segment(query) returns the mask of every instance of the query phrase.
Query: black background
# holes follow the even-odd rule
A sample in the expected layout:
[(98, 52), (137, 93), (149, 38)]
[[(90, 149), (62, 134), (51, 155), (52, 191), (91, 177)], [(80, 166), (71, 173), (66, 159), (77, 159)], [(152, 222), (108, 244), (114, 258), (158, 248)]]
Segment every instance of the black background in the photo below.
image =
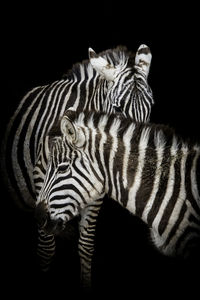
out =
[[(154, 7), (150, 7), (143, 3), (137, 6), (134, 4), (123, 2), (110, 4), (102, 2), (94, 2), (89, 5), (71, 4), (69, 8), (64, 4), (47, 4), (43, 6), (37, 3), (14, 6), (11, 2), (3, 11), (4, 17), (2, 22), (1, 49), (2, 90), (1, 107), (1, 139), (4, 132), (6, 123), (20, 100), (31, 87), (48, 83), (61, 77), (74, 63), (87, 59), (88, 47), (92, 47), (97, 53), (120, 44), (125, 45), (132, 51), (136, 51), (141, 43), (147, 44), (152, 52), (152, 63), (149, 76), (149, 82), (154, 94), (155, 105), (153, 109), (151, 118), (152, 122), (168, 124), (176, 129), (178, 133), (198, 141), (200, 137), (199, 132), (199, 46), (198, 21), (196, 17), (196, 8), (191, 5), (180, 6), (176, 8), (172, 5), (158, 4)], [(148, 244), (148, 231), (143, 224), (110, 200), (106, 200), (100, 214), (97, 229), (96, 246), (93, 269), (93, 284), (95, 288), (96, 295), (117, 295), (121, 293), (125, 294), (125, 300), (130, 294), (133, 299), (136, 293), (138, 297), (151, 296), (158, 298), (173, 294), (193, 295), (198, 288), (198, 275), (193, 274), (197, 267), (197, 261), (192, 266), (175, 260), (163, 257)], [(4, 251), (1, 257), (2, 261), (3, 284), (6, 288), (6, 292), (21, 296), (28, 295), (49, 297), (54, 294), (58, 297), (79, 294), (79, 265), (77, 251), (76, 236), (70, 240), (59, 240), (56, 260), (52, 271), (47, 275), (41, 275), (37, 270), (35, 257), (36, 229), (32, 217), (16, 209), (4, 190), (2, 194), (2, 247)]]

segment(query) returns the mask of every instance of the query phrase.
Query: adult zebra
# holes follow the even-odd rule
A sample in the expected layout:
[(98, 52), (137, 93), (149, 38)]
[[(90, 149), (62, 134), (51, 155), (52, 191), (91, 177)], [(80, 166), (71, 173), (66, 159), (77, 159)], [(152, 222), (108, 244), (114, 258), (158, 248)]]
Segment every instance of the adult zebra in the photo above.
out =
[[(45, 177), (49, 151), (47, 134), (50, 130), (53, 124), (57, 122), (67, 108), (72, 107), (76, 109), (82, 108), (108, 112), (120, 111), (125, 115), (140, 121), (148, 121), (153, 102), (152, 93), (147, 81), (151, 60), (151, 56), (150, 49), (145, 45), (141, 45), (138, 49), (135, 55), (122, 46), (115, 49), (103, 52), (98, 55), (91, 49), (89, 49), (89, 60), (75, 65), (62, 79), (45, 86), (39, 86), (27, 93), (20, 103), (9, 124), (7, 130), (3, 148), (3, 174), (12, 196), (18, 205), (29, 210), (35, 208), (36, 202)], [(80, 228), (79, 251), (81, 258), (81, 264), (82, 276), (85, 281), (89, 282), (91, 264), (91, 256), (93, 251), (92, 236), (94, 236), (95, 218), (100, 207), (100, 201), (99, 205), (88, 207), (82, 216), (80, 223)], [(39, 241), (38, 244), (38, 253), (41, 258), (41, 265), (44, 270), (48, 269), (50, 262), (55, 250), (55, 242), (53, 233), (48, 235), (43, 230), (38, 222)], [(90, 244), (85, 242), (90, 235)], [(89, 222), (92, 217), (93, 223)]]
[(162, 125), (135, 123), (120, 116), (91, 112), (83, 112), (79, 113), (69, 110), (63, 117), (58, 128), (50, 138), (51, 150), (45, 181), (37, 201), (38, 209), (43, 217), (44, 230), (51, 232), (61, 231), (65, 226), (66, 222), (83, 210), (89, 205), (93, 205), (107, 194), (132, 213), (140, 218), (149, 226), (153, 243), (161, 252), (167, 255), (178, 255), (186, 257), (195, 246), (199, 246), (200, 236), (200, 146), (187, 143), (177, 136), (172, 129)]

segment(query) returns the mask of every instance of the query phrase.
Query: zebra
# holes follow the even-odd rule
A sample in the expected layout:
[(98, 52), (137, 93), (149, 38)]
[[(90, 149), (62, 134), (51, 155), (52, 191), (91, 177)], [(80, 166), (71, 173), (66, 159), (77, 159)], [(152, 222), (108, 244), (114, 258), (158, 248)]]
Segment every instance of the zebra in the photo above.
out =
[(194, 251), (195, 246), (199, 246), (200, 234), (200, 145), (186, 141), (179, 136), (169, 126), (148, 123), (134, 122), (117, 114), (108, 114), (100, 112), (76, 111), (68, 110), (53, 131), (49, 133), (50, 153), (45, 180), (37, 201), (37, 207), (43, 217), (43, 228), (48, 232), (61, 232), (65, 227), (68, 221), (92, 205), (95, 215), (95, 204), (106, 195), (116, 201), (132, 214), (138, 217), (148, 226), (153, 245), (164, 255), (173, 257), (186, 258)]
[[(68, 108), (79, 109), (91, 109), (108, 113), (117, 112), (139, 121), (148, 122), (151, 111), (151, 108), (154, 102), (151, 89), (147, 81), (152, 57), (149, 47), (143, 44), (138, 49), (136, 54), (128, 51), (126, 47), (120, 46), (114, 49), (108, 50), (97, 54), (93, 49), (89, 48), (89, 60), (84, 61), (76, 64), (64, 75), (62, 79), (46, 85), (33, 88), (23, 98), (8, 125), (2, 149), (2, 173), (11, 194), (18, 206), (26, 210), (34, 211), (36, 206), (36, 201), (43, 185), (44, 180), (49, 157), (49, 147), (47, 134)], [(95, 218), (94, 214), (97, 215), (101, 205), (101, 200), (98, 205), (90, 206), (82, 213), (79, 225), (80, 236), (78, 244), (81, 268), (81, 278), (87, 282), (89, 282), (91, 268), (90, 264), (93, 251), (92, 234), (94, 238)], [(47, 272), (55, 252), (55, 241), (54, 234), (47, 234), (40, 225), (38, 220), (38, 253), (42, 270)], [(90, 236), (90, 244), (85, 242), (88, 236)], [(90, 223), (90, 218), (93, 218), (93, 224)], [(37, 220), (41, 219), (37, 216)]]

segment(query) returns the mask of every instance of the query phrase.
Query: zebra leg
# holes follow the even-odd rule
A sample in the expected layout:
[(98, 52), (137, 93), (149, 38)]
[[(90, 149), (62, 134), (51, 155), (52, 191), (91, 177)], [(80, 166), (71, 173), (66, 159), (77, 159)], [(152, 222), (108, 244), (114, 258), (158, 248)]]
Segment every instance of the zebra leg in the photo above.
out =
[(43, 272), (47, 272), (49, 270), (52, 259), (55, 253), (55, 239), (53, 234), (47, 234), (44, 230), (39, 227), (38, 228), (38, 238), (37, 253), (40, 267)]
[(94, 242), (96, 226), (98, 214), (102, 203), (102, 199), (99, 199), (95, 204), (87, 206), (84, 210), (81, 211), (81, 218), (79, 222), (79, 229), (80, 233), (78, 247), (80, 259), (81, 273), (81, 286), (85, 289), (89, 289), (91, 286), (91, 276), (92, 262), (92, 258), (94, 251)]

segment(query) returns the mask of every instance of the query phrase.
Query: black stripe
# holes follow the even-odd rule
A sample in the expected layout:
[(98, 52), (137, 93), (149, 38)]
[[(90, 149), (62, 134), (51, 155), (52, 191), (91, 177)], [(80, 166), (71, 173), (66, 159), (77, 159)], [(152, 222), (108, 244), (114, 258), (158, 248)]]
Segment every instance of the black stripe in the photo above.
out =
[(200, 229), (200, 219), (197, 219), (194, 215), (190, 215), (189, 218), (189, 222), (196, 224), (198, 226), (199, 226)]
[(184, 201), (184, 203), (182, 205), (178, 218), (176, 219), (167, 238), (165, 242), (165, 246), (167, 246), (170, 242), (170, 241), (173, 237), (174, 236), (175, 236), (181, 222), (184, 219), (185, 215), (185, 214), (187, 210), (187, 206)]
[[(190, 202), (190, 203), (198, 215), (200, 216), (200, 210), (199, 206), (198, 206), (196, 201), (193, 196), (192, 192), (191, 181), (191, 171), (192, 165), (197, 151), (191, 150), (188, 155), (187, 157), (185, 171), (185, 184), (187, 196), (187, 198)], [(200, 177), (197, 177), (197, 181), (198, 183), (198, 178), (200, 178)], [(198, 164), (198, 159), (197, 162)]]
[(165, 147), (164, 154), (163, 152), (162, 168), (162, 172), (159, 183), (159, 187), (155, 198), (151, 209), (148, 215), (147, 221), (149, 225), (150, 226), (151, 226), (155, 218), (156, 217), (162, 203), (162, 201), (166, 193), (168, 180), (169, 173), (171, 161), (170, 152), (170, 147)]
[(100, 145), (102, 137), (102, 136), (98, 131), (98, 133), (95, 140), (95, 158), (98, 164), (98, 167), (103, 177), (104, 179), (105, 177), (105, 175), (103, 165), (101, 160), (100, 151)]
[[(183, 233), (179, 238), (176, 244), (176, 251), (179, 252), (181, 251), (179, 250), (185, 251), (182, 253), (186, 252), (186, 249), (183, 249), (183, 244), (186, 239), (191, 236), (191, 239), (190, 237), (185, 245), (186, 248), (188, 247), (188, 251), (190, 249), (192, 250), (189, 245), (194, 246), (195, 248), (195, 243), (198, 246), (198, 244), (200, 241), (200, 239), (197, 237), (200, 237), (200, 229), (193, 227), (189, 225), (190, 226), (187, 226)], [(195, 237), (192, 236), (192, 233), (195, 233)], [(195, 242), (194, 244), (193, 242), (194, 240)], [(187, 254), (189, 254), (188, 252)]]
[[(144, 160), (145, 160), (140, 186), (138, 192), (137, 190), (136, 199), (136, 215), (140, 217), (141, 217), (143, 212), (145, 208), (152, 190), (155, 178), (156, 171), (157, 157), (155, 149), (155, 147), (148, 147), (147, 146)], [(151, 140), (153, 136), (154, 132), (151, 132), (150, 135), (149, 140)]]
[(71, 202), (60, 203), (59, 204), (57, 203), (52, 203), (56, 200), (62, 200), (66, 198), (63, 196), (57, 196), (59, 195), (55, 196), (51, 198), (50, 199), (50, 204), (51, 208), (55, 209), (64, 208), (72, 207), (74, 211), (76, 208), (78, 203), (75, 204)]
[[(196, 180), (198, 192), (198, 193), (200, 197), (200, 155), (199, 153), (196, 163), (196, 175), (195, 173), (196, 177)], [(200, 199), (198, 199), (198, 200), (200, 204)]]
[[(75, 191), (80, 197), (84, 204), (88, 204), (85, 201), (85, 200), (82, 194), (79, 189), (72, 184), (64, 184), (58, 187), (56, 187), (51, 190), (51, 194), (58, 192), (61, 190), (66, 191)], [(77, 178), (73, 178), (76, 180), (77, 180)], [(69, 197), (71, 197), (70, 194)], [(72, 178), (74, 177), (69, 177)], [(66, 195), (67, 197), (67, 194)]]
[(181, 154), (180, 150), (179, 150), (176, 155), (177, 155), (177, 158), (174, 165), (175, 173), (175, 180), (173, 188), (173, 192), (171, 197), (165, 209), (158, 228), (159, 234), (162, 235), (168, 223), (169, 219), (171, 215), (177, 200), (179, 194), (181, 181)]
[[(81, 173), (81, 169), (74, 163), (73, 165), (73, 169), (82, 177), (90, 184), (93, 188), (94, 189), (96, 190), (95, 186), (87, 176), (82, 172)], [(82, 157), (80, 163), (83, 168), (88, 174), (87, 167), (84, 162), (83, 158)], [(91, 164), (90, 166), (94, 174), (101, 183), (102, 181), (99, 177), (95, 170), (93, 168)], [(84, 187), (85, 189), (85, 186)]]
[[(43, 166), (43, 164), (42, 166), (43, 162), (46, 166), (48, 163), (48, 159), (47, 155), (48, 155), (46, 151), (45, 140), (44, 140), (42, 144), (42, 151), (41, 155), (42, 153), (41, 161), (42, 163), (41, 162), (42, 168), (42, 170), (45, 175), (46, 171)], [(38, 150), (38, 156), (40, 152)]]

